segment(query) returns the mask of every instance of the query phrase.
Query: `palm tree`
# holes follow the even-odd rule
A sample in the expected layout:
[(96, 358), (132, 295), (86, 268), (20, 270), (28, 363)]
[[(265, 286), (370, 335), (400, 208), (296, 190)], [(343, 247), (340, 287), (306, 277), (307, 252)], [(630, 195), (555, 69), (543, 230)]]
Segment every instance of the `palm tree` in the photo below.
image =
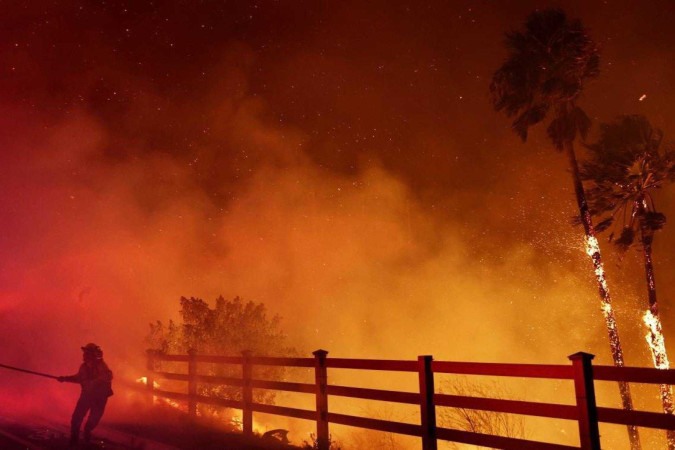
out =
[[(666, 217), (655, 208), (653, 192), (675, 178), (675, 153), (661, 147), (663, 136), (661, 131), (653, 128), (643, 115), (620, 116), (616, 121), (601, 126), (601, 133), (598, 142), (589, 146), (589, 160), (582, 165), (581, 177), (589, 182), (588, 197), (591, 213), (602, 218), (597, 227), (598, 232), (607, 229), (621, 227), (620, 236), (615, 240), (613, 231), (609, 237), (623, 253), (638, 241), (644, 257), (649, 307), (643, 319), (648, 328), (647, 340), (652, 354), (654, 366), (659, 369), (669, 369), (669, 364), (659, 314), (652, 257), (653, 234), (664, 226)], [(675, 412), (671, 388), (667, 385), (660, 385), (663, 409), (668, 415)], [(668, 431), (668, 449), (675, 449), (675, 432)]]
[[(513, 118), (512, 128), (523, 140), (527, 139), (528, 129), (552, 115), (547, 133), (556, 150), (566, 154), (572, 175), (576, 199), (585, 233), (587, 252), (592, 260), (595, 273), (613, 361), (616, 366), (624, 366), (623, 354), (616, 321), (605, 277), (599, 247), (580, 176), (573, 143), (579, 135), (584, 139), (590, 127), (590, 119), (576, 103), (586, 82), (597, 77), (599, 70), (599, 59), (597, 47), (579, 20), (568, 20), (563, 11), (556, 9), (534, 11), (526, 21), (524, 30), (507, 33), (506, 40), (509, 56), (499, 69), (494, 73), (490, 87), (492, 101), (496, 111), (504, 111), (508, 117)], [(628, 410), (634, 409), (628, 383), (619, 383), (623, 407)], [(631, 450), (640, 449), (637, 427), (628, 426)]]

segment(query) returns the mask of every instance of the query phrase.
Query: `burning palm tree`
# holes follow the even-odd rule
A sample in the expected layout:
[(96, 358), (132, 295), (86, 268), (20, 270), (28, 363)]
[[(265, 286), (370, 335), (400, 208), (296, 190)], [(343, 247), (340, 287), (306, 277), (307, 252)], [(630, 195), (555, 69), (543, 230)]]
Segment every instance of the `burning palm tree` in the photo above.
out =
[[(533, 12), (527, 19), (524, 30), (507, 33), (506, 44), (509, 50), (509, 56), (500, 68), (494, 73), (490, 87), (494, 108), (513, 118), (513, 130), (525, 141), (529, 128), (543, 121), (549, 115), (553, 115), (546, 132), (557, 150), (566, 154), (571, 172), (581, 221), (584, 227), (587, 252), (592, 259), (601, 301), (601, 307), (608, 332), (612, 357), (615, 366), (624, 366), (624, 360), (616, 321), (606, 280), (599, 247), (580, 176), (573, 143), (578, 136), (585, 138), (591, 124), (590, 119), (576, 103), (582, 91), (585, 82), (598, 76), (599, 70), (599, 59), (597, 47), (579, 20), (568, 20), (563, 10), (550, 9)], [(628, 383), (619, 383), (623, 408), (629, 410), (634, 409)], [(632, 450), (638, 450), (640, 446), (637, 427), (629, 426), (629, 436)]]
[[(675, 178), (675, 154), (662, 148), (662, 133), (652, 127), (644, 116), (632, 115), (621, 117), (612, 123), (603, 125), (598, 143), (587, 146), (590, 152), (589, 160), (582, 165), (581, 177), (589, 182), (588, 198), (591, 212), (602, 219), (597, 228), (598, 232), (611, 228), (621, 227), (620, 236), (615, 240), (613, 231), (609, 238), (624, 252), (636, 242), (640, 245), (644, 258), (648, 297), (648, 309), (643, 317), (648, 330), (647, 339), (652, 355), (654, 366), (659, 369), (669, 369), (669, 364), (659, 314), (652, 257), (652, 244), (654, 233), (664, 227), (666, 217), (656, 209), (652, 192)], [(670, 386), (661, 384), (660, 389), (664, 412), (672, 415), (675, 410)], [(675, 450), (675, 432), (668, 431), (668, 449)]]

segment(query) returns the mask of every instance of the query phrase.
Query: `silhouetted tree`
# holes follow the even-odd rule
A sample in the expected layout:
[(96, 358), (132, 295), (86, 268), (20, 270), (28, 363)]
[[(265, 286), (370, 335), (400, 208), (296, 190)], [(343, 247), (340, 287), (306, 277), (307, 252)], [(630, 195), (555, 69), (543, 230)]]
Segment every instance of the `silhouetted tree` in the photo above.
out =
[[(199, 355), (240, 356), (242, 351), (249, 351), (255, 356), (290, 356), (296, 354), (295, 350), (287, 346), (285, 334), (280, 329), (280, 316), (268, 317), (265, 305), (261, 303), (245, 302), (238, 297), (226, 301), (222, 296), (217, 299), (214, 308), (200, 298), (181, 298), (181, 323), (177, 324), (170, 320), (166, 325), (160, 321), (150, 325), (150, 331), (147, 340), (151, 348), (164, 353), (184, 354), (191, 348)], [(241, 387), (203, 384), (199, 386), (200, 394), (241, 401)], [(254, 366), (254, 377), (260, 379), (279, 380), (283, 378), (284, 372), (283, 367), (271, 366)], [(241, 377), (241, 367), (234, 365), (209, 365), (209, 374), (218, 376)], [(270, 390), (254, 390), (254, 398), (256, 402), (273, 403), (274, 392)]]
[[(556, 150), (566, 153), (573, 180), (576, 199), (585, 233), (587, 253), (591, 256), (596, 277), (613, 359), (615, 366), (624, 366), (624, 359), (616, 321), (606, 281), (599, 248), (579, 172), (574, 146), (577, 137), (585, 138), (592, 122), (576, 103), (586, 82), (597, 77), (599, 73), (599, 57), (597, 47), (580, 21), (568, 19), (563, 11), (556, 9), (548, 9), (533, 12), (526, 21), (524, 30), (507, 33), (506, 40), (509, 56), (499, 69), (494, 73), (490, 87), (492, 101), (496, 111), (503, 111), (513, 119), (512, 128), (521, 138), (526, 141), (529, 128), (552, 116), (546, 131)], [(628, 410), (634, 409), (628, 383), (619, 383), (623, 407)], [(632, 450), (640, 448), (637, 427), (628, 427)]]
[[(652, 245), (654, 233), (662, 228), (666, 221), (665, 215), (656, 209), (653, 192), (675, 177), (675, 154), (662, 146), (663, 135), (661, 131), (653, 128), (645, 116), (635, 115), (621, 116), (612, 123), (602, 125), (599, 141), (589, 146), (589, 160), (582, 165), (581, 176), (589, 183), (588, 196), (591, 212), (601, 218), (597, 227), (598, 231), (620, 227), (621, 232), (615, 240), (613, 231), (609, 237), (623, 253), (634, 244), (639, 245), (643, 253), (648, 297), (648, 310), (643, 318), (649, 330), (647, 338), (655, 367), (668, 370), (669, 366), (659, 313), (652, 256)], [(661, 394), (664, 411), (670, 415), (674, 412), (671, 388), (667, 385), (661, 385)], [(668, 434), (669, 449), (675, 448), (675, 434), (671, 430)]]

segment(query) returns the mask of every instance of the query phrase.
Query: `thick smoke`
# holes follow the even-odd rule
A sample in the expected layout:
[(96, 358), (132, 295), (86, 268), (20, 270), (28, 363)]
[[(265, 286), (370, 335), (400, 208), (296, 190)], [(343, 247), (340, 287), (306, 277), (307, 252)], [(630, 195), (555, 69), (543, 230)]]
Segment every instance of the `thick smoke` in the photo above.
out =
[[(312, 12), (325, 18), (324, 28), (291, 30), (268, 17), (275, 37), (288, 54), (272, 52), (261, 27), (235, 32), (207, 47), (175, 45), (181, 56), (197, 55), (183, 66), (167, 54), (186, 30), (169, 28), (157, 57), (142, 45), (121, 41), (118, 58), (116, 38), (83, 40), (91, 33), (81, 23), (62, 32), (45, 24), (45, 36), (66, 36), (80, 43), (60, 66), (49, 47), (19, 45), (1, 59), (25, 76), (8, 75), (2, 91), (8, 99), (0, 111), (0, 208), (3, 212), (0, 227), (0, 362), (61, 375), (77, 370), (81, 345), (91, 341), (101, 345), (119, 381), (142, 376), (144, 339), (150, 321), (176, 318), (179, 296), (197, 296), (211, 301), (220, 294), (265, 303), (272, 314), (279, 314), (290, 342), (305, 354), (322, 347), (334, 356), (411, 359), (429, 353), (437, 359), (566, 364), (566, 355), (582, 350), (597, 354), (599, 363), (611, 363), (589, 261), (583, 252), (582, 231), (569, 224), (576, 209), (564, 158), (552, 151), (544, 137), (535, 133), (528, 145), (519, 143), (487, 103), (487, 79), (502, 57), (498, 46), (502, 32), (517, 25), (529, 10), (524, 8), (496, 24), (495, 14), (481, 8), (452, 19), (451, 28), (432, 20), (417, 41), (404, 38), (429, 17), (420, 11), (412, 19), (397, 8), (369, 31), (368, 45), (353, 27), (373, 11), (363, 9)], [(629, 365), (650, 365), (639, 319), (645, 302), (638, 254), (629, 254), (621, 264), (603, 240), (609, 276)], [(658, 49), (633, 59), (656, 71), (635, 66), (606, 41), (607, 83), (589, 89), (589, 113), (604, 119), (613, 115), (606, 102), (620, 113), (632, 106), (653, 114), (660, 127), (670, 123), (664, 107), (635, 104), (642, 90), (620, 95), (618, 72), (632, 70), (642, 83), (656, 72), (663, 81), (672, 70)], [(53, 382), (2, 371), (2, 401), (33, 411), (55, 404), (59, 413), (70, 408), (72, 392)], [(667, 229), (656, 237), (656, 266), (668, 343), (672, 334), (670, 302), (673, 234)], [(673, 217), (673, 191), (665, 191), (659, 199), (666, 214)], [(471, 19), (491, 25), (488, 31), (475, 29)], [(602, 11), (592, 10), (589, 19), (598, 25)], [(143, 33), (143, 22), (128, 33)], [(93, 68), (84, 63), (90, 57), (98, 62)], [(493, 47), (476, 46), (477, 38)], [(600, 28), (593, 34), (613, 35)]]

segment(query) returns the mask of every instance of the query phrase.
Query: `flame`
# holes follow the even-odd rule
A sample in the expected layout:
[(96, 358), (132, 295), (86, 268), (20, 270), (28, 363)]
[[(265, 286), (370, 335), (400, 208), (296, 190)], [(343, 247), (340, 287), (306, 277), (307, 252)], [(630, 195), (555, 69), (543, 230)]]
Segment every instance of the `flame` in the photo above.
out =
[[(586, 252), (589, 256), (595, 260), (596, 256), (600, 254), (600, 249), (598, 239), (594, 236), (586, 236)], [(604, 267), (601, 262), (597, 262), (594, 264), (595, 268), (595, 273), (598, 280), (604, 290), (608, 293), (608, 287), (606, 281)]]
[[(243, 415), (241, 411), (238, 412), (231, 417), (230, 422), (238, 431), (243, 431)], [(253, 420), (252, 425), (253, 432), (258, 434), (262, 434), (269, 430), (269, 426), (264, 426), (257, 422), (254, 416)]]
[[(596, 277), (604, 292), (609, 292), (608, 286), (606, 280), (603, 263), (597, 259), (600, 252), (599, 242), (595, 236), (586, 236), (586, 253), (594, 260), (594, 269)], [(602, 310), (606, 313), (612, 313), (612, 309), (611, 304), (603, 299)]]
[[(135, 380), (137, 383), (140, 383), (144, 385), (147, 385), (147, 381), (148, 383), (147, 377), (143, 376)], [(153, 380), (153, 388), (158, 389), (160, 386), (157, 382)]]
[[(643, 320), (649, 331), (645, 336), (647, 342), (651, 350), (654, 366), (658, 369), (664, 370), (669, 369), (669, 362), (666, 350), (664, 337), (662, 333), (662, 327), (659, 316), (648, 309), (643, 316)], [(672, 389), (670, 385), (661, 384), (660, 387), (660, 394), (662, 401), (664, 412), (667, 414), (674, 414), (675, 410), (673, 403)], [(667, 434), (668, 449), (675, 447), (675, 433), (669, 432)]]
[(645, 337), (652, 352), (654, 366), (658, 369), (669, 369), (669, 362), (666, 351), (664, 338), (662, 332), (662, 328), (660, 320), (658, 316), (653, 314), (651, 310), (647, 310), (643, 316), (643, 320), (649, 331), (645, 336)]
[(601, 295), (601, 310), (603, 314), (609, 334), (610, 345), (613, 350), (613, 356), (615, 365), (620, 367), (624, 365), (623, 355), (618, 336), (616, 319), (609, 295), (609, 289), (606, 280), (604, 266), (599, 258), (600, 252), (599, 242), (595, 236), (586, 236), (586, 252), (593, 260), (596, 278), (602, 292), (607, 295)]
[[(167, 398), (161, 397), (153, 396), (153, 403), (159, 400), (163, 403), (174, 408), (179, 409), (185, 409), (185, 407), (178, 402), (172, 400)], [(136, 382), (147, 386), (148, 381), (147, 377), (143, 376), (135, 380)], [(160, 388), (160, 384), (153, 380), (153, 388), (156, 389)]]
[[(183, 410), (187, 409), (185, 405), (167, 398), (154, 396), (152, 401), (160, 401), (165, 404), (174, 408)], [(229, 420), (231, 424), (240, 431), (243, 431), (243, 419), (241, 411), (231, 416)], [(263, 425), (254, 419), (252, 426), (254, 433), (262, 434), (268, 430), (270, 426)], [(210, 411), (209, 415), (214, 418), (223, 418), (227, 416), (215, 411)], [(134, 380), (138, 383), (145, 385), (147, 385), (147, 377), (144, 376)], [(153, 380), (153, 388), (157, 389), (160, 388), (160, 384)], [(205, 414), (197, 408), (197, 416), (202, 416)]]

